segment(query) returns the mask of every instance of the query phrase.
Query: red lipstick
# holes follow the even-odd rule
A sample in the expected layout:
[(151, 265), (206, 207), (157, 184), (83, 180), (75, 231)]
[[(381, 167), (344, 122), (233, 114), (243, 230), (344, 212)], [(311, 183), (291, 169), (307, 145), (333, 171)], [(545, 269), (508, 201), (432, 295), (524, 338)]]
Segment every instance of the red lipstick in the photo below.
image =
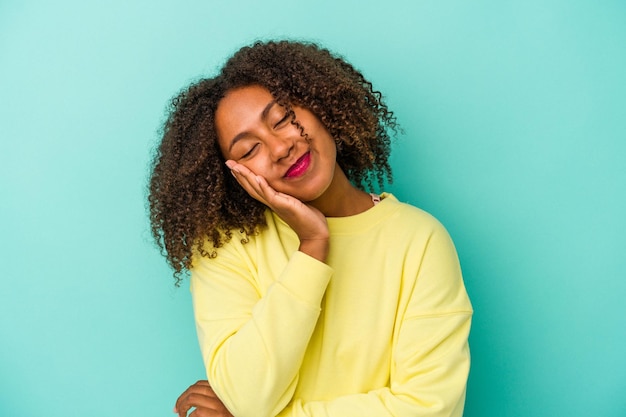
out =
[(310, 164), (310, 158), (311, 160), (310, 152), (307, 152), (302, 156), (289, 168), (284, 176), (286, 178), (294, 178), (302, 176), (308, 168)]

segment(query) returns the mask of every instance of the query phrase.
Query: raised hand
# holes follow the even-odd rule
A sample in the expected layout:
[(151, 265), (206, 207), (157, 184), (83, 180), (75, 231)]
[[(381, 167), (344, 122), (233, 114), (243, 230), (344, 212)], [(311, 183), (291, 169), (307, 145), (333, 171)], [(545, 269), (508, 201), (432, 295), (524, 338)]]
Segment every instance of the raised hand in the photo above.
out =
[(257, 175), (241, 164), (229, 159), (226, 163), (239, 183), (252, 197), (266, 205), (283, 219), (296, 233), (300, 241), (300, 246), (299, 250), (323, 262), (327, 258), (329, 233), (325, 216), (317, 209), (287, 194), (279, 192), (272, 188), (263, 177)]

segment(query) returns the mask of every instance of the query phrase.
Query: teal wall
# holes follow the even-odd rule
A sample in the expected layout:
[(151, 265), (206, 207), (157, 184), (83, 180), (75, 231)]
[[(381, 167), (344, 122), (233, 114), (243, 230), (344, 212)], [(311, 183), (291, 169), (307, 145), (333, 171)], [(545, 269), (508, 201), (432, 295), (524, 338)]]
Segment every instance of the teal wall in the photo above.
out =
[(395, 183), (388, 188), (400, 198), (430, 211), (446, 225), (456, 242), (476, 312), (471, 338), (473, 361), (465, 416), (470, 417), (626, 416), (626, 114), (626, 4), (619, 1), (382, 1), (332, 0), (312, 2), (255, 1), (40, 1), (0, 0), (0, 416), (169, 416), (178, 393), (204, 374), (195, 336), (188, 288), (174, 289), (169, 270), (150, 240), (144, 202), (148, 159), (168, 99), (182, 86), (199, 75), (212, 73), (232, 51), (256, 38), (281, 37), (317, 40), (346, 56), (383, 91), (406, 131), (394, 145)]

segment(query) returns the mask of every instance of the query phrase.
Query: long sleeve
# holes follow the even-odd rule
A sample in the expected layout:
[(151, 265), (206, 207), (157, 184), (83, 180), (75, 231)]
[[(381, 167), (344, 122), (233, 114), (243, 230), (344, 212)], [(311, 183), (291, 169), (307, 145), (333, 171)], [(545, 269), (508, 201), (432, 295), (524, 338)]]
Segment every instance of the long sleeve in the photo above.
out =
[[(463, 284), (455, 249), (446, 231), (437, 224), (426, 244), (425, 251), (415, 270), (417, 274), (406, 308), (403, 312), (399, 329), (392, 344), (392, 360), (388, 385), (362, 393), (341, 396), (325, 401), (294, 401), (280, 413), (279, 417), (381, 417), (385, 416), (404, 417), (461, 417), (463, 412), (466, 384), (470, 363), (469, 350), (467, 341), (470, 328), (472, 309)], [(406, 267), (407, 271), (413, 271), (412, 267)]]
[[(469, 351), (466, 340), (470, 325), (470, 315), (458, 313), (440, 317), (415, 318), (403, 323), (403, 335), (396, 348), (396, 371), (391, 382), (391, 387), (385, 387), (365, 393), (341, 396), (331, 400), (306, 402), (299, 400), (294, 401), (278, 415), (282, 417), (405, 417), (461, 417), (463, 412), (466, 382), (469, 369)], [(417, 341), (410, 333), (424, 333), (426, 327), (433, 336), (429, 341)]]
[(333, 270), (326, 265), (300, 252), (293, 253), (282, 271), (266, 289), (260, 287), (254, 279), (254, 269), (241, 254), (239, 245), (225, 245), (215, 259), (200, 259), (192, 270), (192, 292), (198, 335), (210, 383), (220, 398), (233, 414), (239, 417), (276, 415), (291, 399), (297, 383), (298, 373), (308, 342), (320, 313), (320, 303)]
[(383, 201), (372, 209), (353, 217), (327, 219), (332, 234), (327, 265), (297, 251), (297, 238), (280, 219), (268, 217), (268, 227), (245, 244), (236, 236), (219, 250), (215, 259), (199, 259), (194, 263), (191, 282), (197, 330), (209, 382), (222, 401), (236, 417), (462, 417), (470, 358), (467, 340), (471, 324), (472, 308), (465, 289), (455, 248), (447, 232), (440, 223), (423, 211), (400, 203), (388, 194)]

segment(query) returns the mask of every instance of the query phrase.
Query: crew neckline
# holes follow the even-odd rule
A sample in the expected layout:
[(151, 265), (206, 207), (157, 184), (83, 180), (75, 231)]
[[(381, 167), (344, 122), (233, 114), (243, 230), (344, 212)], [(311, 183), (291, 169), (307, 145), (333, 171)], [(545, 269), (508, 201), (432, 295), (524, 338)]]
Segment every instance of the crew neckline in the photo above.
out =
[[(368, 229), (382, 220), (395, 210), (398, 206), (396, 197), (390, 193), (380, 193), (381, 200), (380, 203), (374, 205), (368, 209), (360, 213), (354, 215), (341, 217), (326, 217), (329, 228), (330, 235), (343, 234), (354, 234)], [(286, 225), (286, 224), (276, 213), (272, 212), (272, 216), (278, 221)]]
[(398, 207), (394, 204), (398, 201), (391, 193), (380, 193), (381, 201), (363, 212), (354, 215), (342, 217), (326, 217), (331, 235), (338, 234), (356, 233), (368, 229), (376, 224), (386, 217), (394, 207)]

